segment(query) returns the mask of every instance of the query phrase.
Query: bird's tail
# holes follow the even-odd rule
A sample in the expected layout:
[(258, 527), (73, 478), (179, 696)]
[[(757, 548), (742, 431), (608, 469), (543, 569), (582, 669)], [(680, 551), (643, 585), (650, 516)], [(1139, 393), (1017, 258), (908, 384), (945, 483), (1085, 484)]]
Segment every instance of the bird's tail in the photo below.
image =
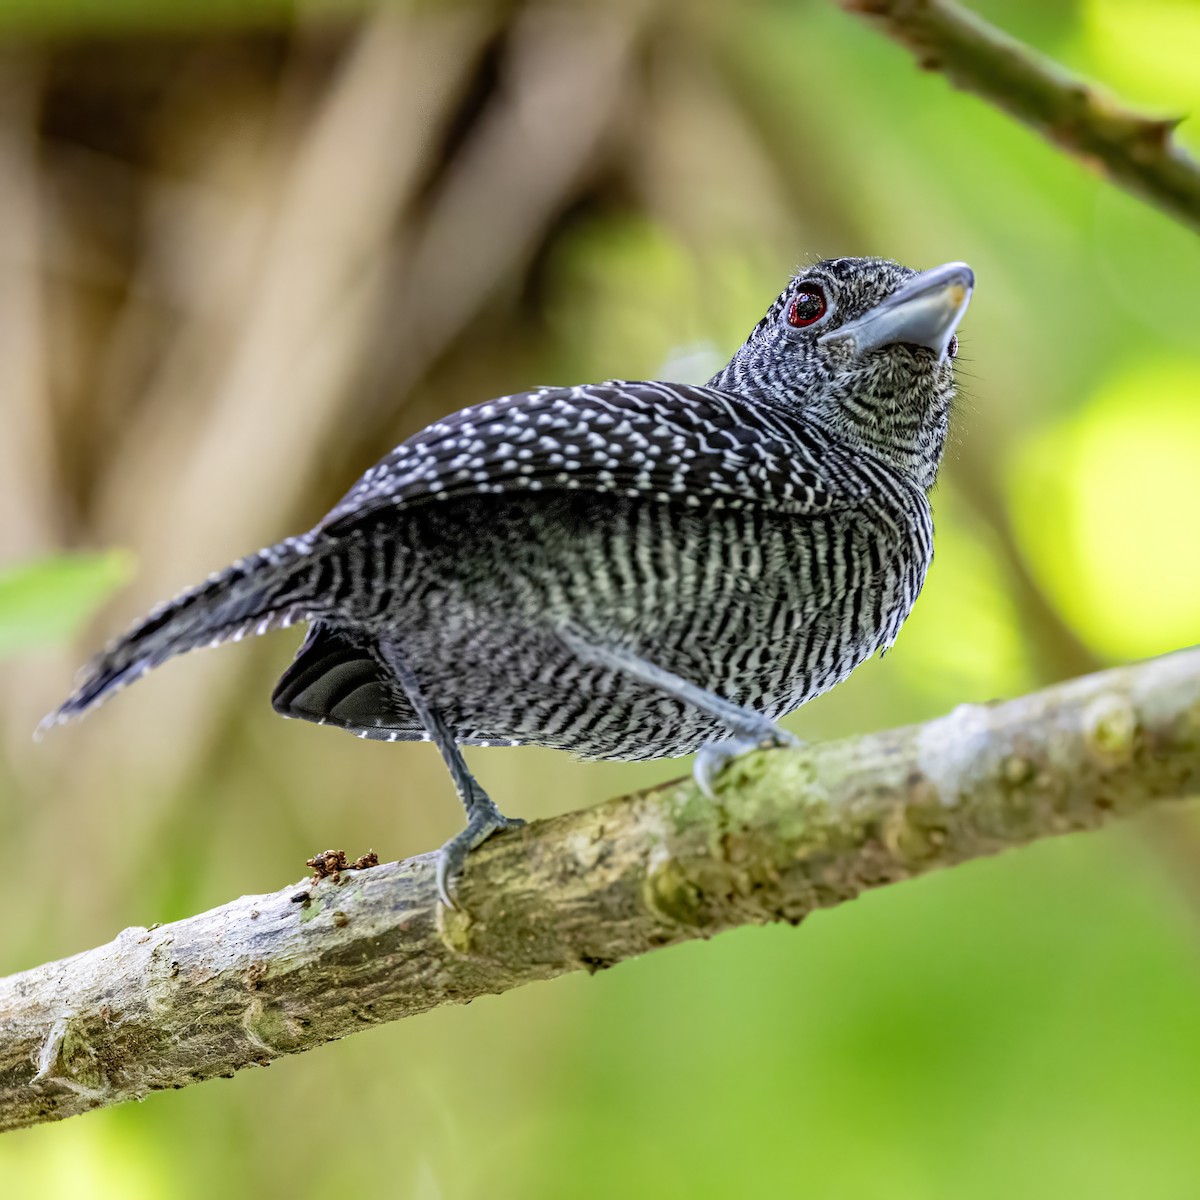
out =
[(293, 623), (322, 611), (322, 574), (326, 559), (312, 534), (289, 539), (240, 560), (147, 615), (82, 670), (70, 697), (39, 724), (37, 735), (79, 716), (168, 659), (196, 648), (217, 644)]

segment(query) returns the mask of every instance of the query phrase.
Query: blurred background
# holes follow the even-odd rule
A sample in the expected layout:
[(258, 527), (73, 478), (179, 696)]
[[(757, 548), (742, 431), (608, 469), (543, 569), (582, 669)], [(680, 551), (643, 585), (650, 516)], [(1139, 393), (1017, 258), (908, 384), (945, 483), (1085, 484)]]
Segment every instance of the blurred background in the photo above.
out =
[[(7, 866), (0, 974), (91, 947), (128, 925), (170, 920), (301, 878), (306, 857), (331, 845), (392, 859), (439, 846), (461, 823), (449, 780), (431, 747), (380, 745), (274, 717), (267, 698), (299, 639), (298, 630), (170, 664), (92, 717), (34, 746), (30, 734), (85, 656), (144, 609), (245, 552), (311, 525), (369, 463), (440, 413), (526, 386), (623, 376), (704, 379), (742, 339), (796, 266), (827, 255), (880, 254), (920, 267), (965, 258), (979, 277), (958, 360), (963, 391), (935, 504), (939, 550), (924, 594), (894, 651), (788, 721), (809, 740), (907, 722), (1200, 641), (1199, 243), (1189, 234), (934, 75), (826, 0), (701, 3), (289, 4), (199, 0), (5, 0), (0, 6), (0, 838)], [(1195, 1197), (1200, 1183), (1200, 838), (1179, 818), (1048, 844), (872, 895), (793, 929), (755, 929), (374, 1030), (263, 1070), (0, 1139), (4, 1193), (47, 1197), (291, 1195), (350, 1184), (423, 1200), (638, 1196), (1007, 1197)], [(1200, 112), (1200, 6), (1185, 0), (988, 0), (978, 11), (1152, 112)], [(683, 773), (688, 764), (582, 765), (550, 752), (477, 750), (472, 764), (508, 813), (538, 818)]]

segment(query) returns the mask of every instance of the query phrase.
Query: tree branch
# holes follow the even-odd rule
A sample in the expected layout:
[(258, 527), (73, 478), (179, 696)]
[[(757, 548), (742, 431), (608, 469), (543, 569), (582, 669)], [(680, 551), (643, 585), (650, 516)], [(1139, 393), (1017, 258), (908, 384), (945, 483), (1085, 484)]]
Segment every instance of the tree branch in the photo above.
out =
[(926, 724), (792, 751), (765, 752), (741, 760), (726, 773), (716, 805), (685, 781), (562, 816), (492, 840), (473, 856), (460, 891), (464, 912), (447, 912), (436, 903), (431, 855), (236, 901), (169, 926), (127, 929), (108, 945), (0, 981), (0, 1130), (37, 1123), (259, 1065), (363, 1028), (580, 969), (595, 971), (654, 949), (748, 924), (799, 920), (871, 889), (1043, 837), (1093, 827), (1161, 801), (1200, 796), (1200, 648), (1091, 676), (1009, 702), (965, 707)]
[(913, 53), (922, 69), (942, 72), (955, 87), (975, 93), (1035, 129), (1121, 186), (1191, 227), (1200, 231), (1200, 164), (1180, 147), (1171, 134), (1183, 118), (1149, 118), (1129, 111), (1090, 84), (948, 0), (838, 0), (846, 11), (863, 16)]

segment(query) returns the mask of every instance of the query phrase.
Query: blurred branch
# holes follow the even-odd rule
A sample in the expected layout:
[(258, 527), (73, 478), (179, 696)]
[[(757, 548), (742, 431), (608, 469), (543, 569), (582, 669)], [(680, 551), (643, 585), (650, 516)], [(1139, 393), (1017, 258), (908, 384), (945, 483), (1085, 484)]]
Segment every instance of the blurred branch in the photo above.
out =
[[(43, 64), (35, 57), (7, 47), (0, 51), (0, 515), (0, 569), (18, 559), (40, 553), (56, 541), (55, 444), (48, 332), (46, 328), (44, 267), (51, 222), (45, 210), (45, 193), (38, 168), (38, 116), (44, 100)], [(10, 662), (5, 665), (5, 681), (0, 693), (0, 748), (7, 757), (28, 743), (27, 735), (15, 733), (19, 722), (6, 719), (13, 714), (23, 714), (27, 696), (36, 690), (38, 674), (45, 664)]]
[(380, 315), (378, 330), (358, 397), (356, 423), (368, 429), (371, 443), (378, 448), (378, 434), (363, 419), (380, 412), (389, 420), (397, 400), (464, 331), (499, 304), (553, 229), (555, 219), (577, 196), (614, 136), (637, 83), (636, 58), (654, 4), (646, 0), (619, 6), (570, 9), (536, 3), (514, 18), (503, 63), (502, 83), (439, 178), (424, 216), (409, 222), (408, 241), (389, 263), (392, 302)]
[(655, 949), (745, 925), (801, 919), (874, 888), (1051, 835), (1092, 828), (1164, 801), (1200, 796), (1200, 648), (1095, 675), (1002, 704), (964, 707), (924, 725), (742, 760), (727, 773), (718, 804), (704, 800), (690, 783), (678, 783), (536, 824), (488, 843), (473, 857), (460, 889), (463, 911), (445, 911), (436, 902), (431, 855), (240, 900), (168, 926), (127, 929), (108, 945), (0, 981), (0, 1130), (39, 1123), (273, 1061), (363, 1028), (581, 969), (595, 971)]
[(1123, 187), (1195, 229), (1200, 230), (1200, 163), (1185, 152), (1171, 136), (1182, 118), (1150, 118), (1134, 113), (1034, 50), (946, 0), (838, 0), (842, 7), (879, 25), (887, 35), (911, 51), (923, 69), (942, 72), (954, 86), (979, 95), (1031, 127)]
[(47, 370), (42, 312), (41, 268), (45, 237), (43, 203), (37, 165), (37, 117), (42, 98), (41, 70), (27, 58), (6, 49), (0, 55), (0, 430), (0, 510), (5, 514), (0, 536), (0, 561), (42, 550), (53, 538), (55, 510), (52, 485), (53, 441), (45, 395)]

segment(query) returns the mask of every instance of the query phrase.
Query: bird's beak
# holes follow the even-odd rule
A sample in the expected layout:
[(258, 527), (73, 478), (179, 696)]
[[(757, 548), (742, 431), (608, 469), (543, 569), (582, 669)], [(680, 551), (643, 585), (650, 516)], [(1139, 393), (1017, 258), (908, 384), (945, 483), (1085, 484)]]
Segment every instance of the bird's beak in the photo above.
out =
[(939, 362), (944, 359), (951, 339), (968, 306), (974, 285), (974, 272), (965, 263), (957, 262), (943, 265), (918, 274), (864, 315), (822, 336), (819, 342), (833, 344), (847, 342), (856, 356), (886, 345), (901, 343), (923, 346), (933, 350)]

